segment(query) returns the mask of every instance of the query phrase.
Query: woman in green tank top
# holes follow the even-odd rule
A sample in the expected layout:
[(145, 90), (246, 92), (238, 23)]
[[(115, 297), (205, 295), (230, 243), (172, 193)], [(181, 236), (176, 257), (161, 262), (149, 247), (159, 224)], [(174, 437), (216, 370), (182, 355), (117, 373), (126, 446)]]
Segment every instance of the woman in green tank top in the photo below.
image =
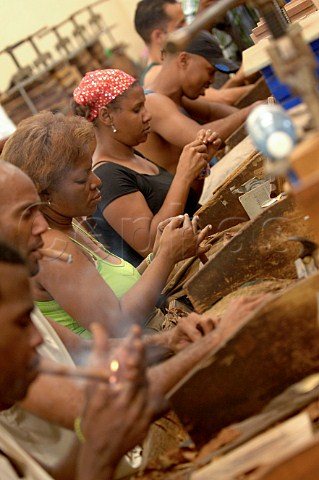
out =
[[(148, 268), (144, 260), (138, 270), (104, 248), (81, 227), (81, 220), (93, 212), (101, 198), (99, 190), (101, 182), (92, 171), (92, 152), (95, 145), (93, 126), (82, 118), (44, 112), (22, 121), (6, 144), (4, 154), (6, 160), (17, 165), (34, 181), (42, 202), (41, 209), (50, 227), (43, 237), (45, 249), (52, 249), (72, 255), (73, 261), (70, 265), (62, 261), (57, 253), (56, 258), (43, 257), (40, 261), (40, 270), (33, 280), (34, 299), (44, 314), (64, 324), (81, 335), (89, 336), (90, 324), (94, 321), (103, 324), (111, 336), (122, 337), (133, 322), (147, 327), (148, 317), (154, 315), (154, 307), (170, 272), (175, 263), (181, 259), (207, 251), (207, 247), (200, 247), (200, 243), (208, 235), (209, 227), (199, 233), (187, 215), (173, 218), (162, 231), (155, 256)], [(160, 328), (161, 321), (157, 320), (155, 328)]]

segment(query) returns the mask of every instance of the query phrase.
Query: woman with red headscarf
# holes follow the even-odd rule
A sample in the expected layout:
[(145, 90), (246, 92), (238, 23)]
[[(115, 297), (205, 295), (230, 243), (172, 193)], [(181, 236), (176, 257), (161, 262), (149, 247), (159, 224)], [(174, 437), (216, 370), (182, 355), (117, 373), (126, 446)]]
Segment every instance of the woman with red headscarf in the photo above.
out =
[(214, 132), (201, 130), (194, 141), (185, 147), (180, 158), (175, 176), (155, 164), (134, 150), (134, 146), (146, 140), (151, 128), (150, 124), (151, 118), (144, 105), (144, 93), (142, 88), (134, 78), (122, 71), (109, 69), (88, 72), (74, 92), (74, 112), (84, 117), (94, 124), (97, 144), (93, 157), (94, 172), (102, 181), (101, 191), (102, 199), (95, 212), (88, 220), (96, 237), (108, 248), (118, 255), (136, 266), (152, 251), (157, 228), (160, 222), (170, 217), (185, 213), (192, 215), (198, 207), (198, 196), (192, 188), (194, 181), (201, 182), (208, 171), (208, 146), (219, 147), (220, 141)]

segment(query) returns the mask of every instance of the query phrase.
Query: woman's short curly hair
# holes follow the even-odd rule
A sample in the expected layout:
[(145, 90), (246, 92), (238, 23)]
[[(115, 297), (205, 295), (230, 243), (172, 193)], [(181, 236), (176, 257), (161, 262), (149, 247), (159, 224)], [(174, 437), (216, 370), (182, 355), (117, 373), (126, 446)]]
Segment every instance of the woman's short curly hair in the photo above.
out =
[(75, 116), (67, 117), (60, 113), (42, 112), (20, 122), (16, 130), (7, 141), (3, 150), (1, 157), (5, 160), (17, 166), (29, 176), (35, 184), (39, 194), (45, 193), (47, 189), (58, 184), (65, 174), (75, 166), (86, 146), (93, 152), (95, 147), (95, 136), (93, 126), (83, 118)]

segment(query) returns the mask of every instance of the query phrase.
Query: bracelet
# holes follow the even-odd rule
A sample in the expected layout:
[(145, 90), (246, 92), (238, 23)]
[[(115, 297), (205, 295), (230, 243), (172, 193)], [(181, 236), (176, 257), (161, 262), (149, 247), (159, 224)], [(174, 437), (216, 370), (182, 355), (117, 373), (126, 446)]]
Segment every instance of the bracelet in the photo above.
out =
[(78, 439), (82, 444), (85, 443), (85, 437), (82, 430), (81, 425), (82, 418), (80, 417), (76, 417), (74, 421), (74, 431)]
[(149, 253), (145, 259), (145, 261), (147, 265), (148, 266), (149, 266), (153, 259), (153, 253), (151, 253), (153, 252)]

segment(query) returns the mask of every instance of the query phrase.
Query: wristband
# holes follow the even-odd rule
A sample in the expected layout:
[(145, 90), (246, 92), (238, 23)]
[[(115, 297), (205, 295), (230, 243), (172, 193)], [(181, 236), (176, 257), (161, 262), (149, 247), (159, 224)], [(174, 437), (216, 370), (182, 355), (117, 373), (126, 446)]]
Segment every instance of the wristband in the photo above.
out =
[(153, 253), (151, 253), (153, 252), (149, 253), (145, 259), (147, 265), (149, 266), (153, 259)]
[(74, 431), (78, 439), (82, 444), (85, 443), (85, 437), (82, 430), (81, 425), (82, 418), (80, 417), (76, 417), (74, 421)]
[(201, 179), (205, 178), (210, 175), (211, 171), (210, 173), (210, 167), (208, 163), (208, 166), (202, 169), (202, 171), (199, 177), (197, 178)]

